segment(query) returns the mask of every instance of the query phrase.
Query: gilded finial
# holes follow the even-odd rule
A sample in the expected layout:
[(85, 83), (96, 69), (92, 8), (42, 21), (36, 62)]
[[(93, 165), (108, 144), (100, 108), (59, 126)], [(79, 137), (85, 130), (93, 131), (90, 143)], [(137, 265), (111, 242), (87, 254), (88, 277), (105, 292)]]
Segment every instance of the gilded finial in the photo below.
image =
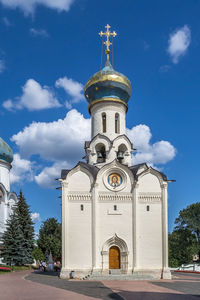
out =
[(110, 36), (116, 37), (115, 36), (118, 34), (114, 31), (112, 32), (111, 33), (109, 29), (112, 27), (108, 24), (105, 26), (106, 30), (107, 31), (103, 32), (102, 31), (98, 34), (102, 37), (104, 35), (105, 35), (107, 39), (106, 40), (104, 43), (106, 45), (106, 49), (105, 52), (107, 56), (107, 60), (109, 60), (110, 48), (109, 48), (112, 44), (112, 42), (110, 42)]

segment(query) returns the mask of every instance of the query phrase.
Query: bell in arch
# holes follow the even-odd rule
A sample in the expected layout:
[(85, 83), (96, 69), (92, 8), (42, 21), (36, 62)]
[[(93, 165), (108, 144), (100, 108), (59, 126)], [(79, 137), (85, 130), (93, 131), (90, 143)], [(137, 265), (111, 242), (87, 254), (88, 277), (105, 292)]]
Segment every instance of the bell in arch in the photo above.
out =
[(121, 160), (124, 159), (124, 153), (122, 151), (118, 151), (117, 155), (117, 159)]
[(103, 158), (102, 152), (100, 151), (98, 151), (97, 154), (97, 158), (99, 159)]

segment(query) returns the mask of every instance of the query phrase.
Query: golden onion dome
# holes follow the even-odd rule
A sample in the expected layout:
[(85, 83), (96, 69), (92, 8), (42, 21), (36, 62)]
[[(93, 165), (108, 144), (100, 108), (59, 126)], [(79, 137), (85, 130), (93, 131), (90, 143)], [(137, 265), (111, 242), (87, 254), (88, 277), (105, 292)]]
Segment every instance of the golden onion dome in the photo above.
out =
[(84, 92), (85, 96), (91, 107), (94, 103), (104, 101), (110, 101), (121, 102), (127, 106), (128, 101), (131, 95), (131, 84), (128, 78), (124, 75), (114, 70), (109, 60), (107, 60), (104, 68), (100, 71), (94, 74), (88, 81), (85, 86)]

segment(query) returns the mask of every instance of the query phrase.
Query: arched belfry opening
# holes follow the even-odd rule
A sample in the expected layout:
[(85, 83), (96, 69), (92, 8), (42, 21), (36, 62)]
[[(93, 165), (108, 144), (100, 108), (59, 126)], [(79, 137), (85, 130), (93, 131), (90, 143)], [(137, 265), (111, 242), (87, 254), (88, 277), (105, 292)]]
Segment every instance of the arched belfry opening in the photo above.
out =
[(124, 163), (125, 152), (127, 151), (127, 146), (124, 144), (122, 144), (118, 147), (117, 158), (120, 163)]
[(97, 162), (98, 163), (102, 163), (106, 161), (106, 154), (105, 145), (101, 143), (97, 144), (96, 146)]
[(108, 270), (116, 269), (120, 269), (122, 274), (126, 274), (128, 270), (128, 248), (126, 242), (115, 234), (115, 235), (104, 243), (101, 254), (102, 254), (102, 272), (105, 273), (110, 271)]

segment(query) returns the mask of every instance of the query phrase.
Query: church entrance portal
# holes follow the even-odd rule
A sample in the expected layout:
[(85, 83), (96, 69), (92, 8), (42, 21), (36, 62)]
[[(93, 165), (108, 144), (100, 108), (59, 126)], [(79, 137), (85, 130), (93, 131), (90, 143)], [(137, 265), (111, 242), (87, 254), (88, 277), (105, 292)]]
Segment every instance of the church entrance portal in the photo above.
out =
[(103, 245), (101, 253), (102, 257), (102, 272), (106, 274), (108, 274), (109, 270), (114, 270), (120, 269), (122, 274), (127, 274), (128, 268), (128, 248), (126, 242), (115, 234), (115, 235), (106, 241)]
[(116, 246), (112, 246), (109, 250), (109, 269), (120, 269), (120, 249)]

